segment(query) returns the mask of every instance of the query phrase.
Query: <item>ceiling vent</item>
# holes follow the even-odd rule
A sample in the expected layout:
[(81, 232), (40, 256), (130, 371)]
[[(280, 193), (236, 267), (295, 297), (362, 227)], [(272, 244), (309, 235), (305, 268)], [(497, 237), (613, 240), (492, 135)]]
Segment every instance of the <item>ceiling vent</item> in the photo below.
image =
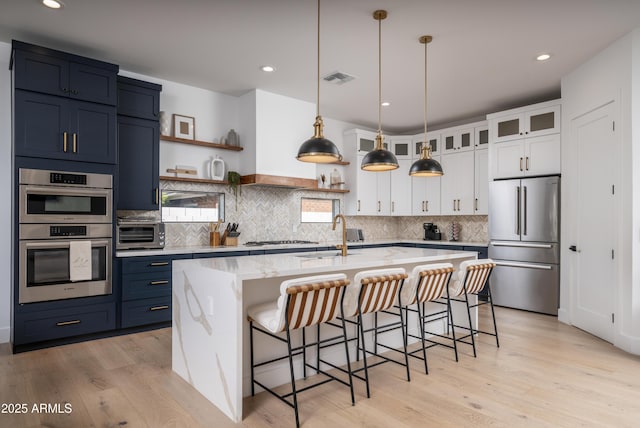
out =
[(330, 83), (338, 85), (341, 85), (355, 79), (355, 76), (350, 75), (342, 72), (337, 71), (332, 73), (331, 73), (323, 77), (323, 80)]

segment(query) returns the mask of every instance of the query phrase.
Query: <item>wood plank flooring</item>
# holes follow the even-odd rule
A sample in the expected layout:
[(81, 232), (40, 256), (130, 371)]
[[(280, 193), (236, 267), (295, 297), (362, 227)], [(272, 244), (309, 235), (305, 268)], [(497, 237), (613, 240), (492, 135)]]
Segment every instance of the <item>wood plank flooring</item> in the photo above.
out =
[[(403, 367), (386, 363), (371, 370), (372, 398), (367, 400), (363, 383), (356, 382), (356, 406), (350, 406), (348, 389), (334, 382), (300, 395), (302, 425), (308, 427), (512, 427), (573, 427), (577, 426), (612, 427), (636, 427), (640, 425), (640, 357), (627, 354), (607, 343), (575, 328), (560, 323), (552, 317), (502, 308), (496, 308), (501, 347), (497, 349), (492, 337), (481, 336), (477, 358), (473, 358), (470, 347), (463, 347), (458, 364), (454, 361), (452, 351), (441, 347), (431, 349), (428, 355), (430, 374), (425, 376), (420, 360), (412, 360), (412, 382), (406, 381)], [(289, 427), (294, 425), (292, 409), (265, 393), (245, 400), (245, 418), (242, 424), (234, 424), (198, 393), (171, 371), (171, 329), (158, 330), (12, 355), (8, 344), (0, 344), (0, 427), (233, 427)], [(42, 403), (50, 405), (48, 412), (38, 413), (32, 409)], [(15, 413), (15, 404), (27, 404), (27, 413)], [(65, 413), (66, 403), (71, 404), (71, 413)], [(488, 322), (483, 312), (481, 322)]]

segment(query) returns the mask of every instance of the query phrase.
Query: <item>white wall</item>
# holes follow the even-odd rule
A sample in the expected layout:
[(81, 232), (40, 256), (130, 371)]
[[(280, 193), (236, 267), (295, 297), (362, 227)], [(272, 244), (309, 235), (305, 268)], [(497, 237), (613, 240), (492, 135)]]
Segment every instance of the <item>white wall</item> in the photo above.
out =
[[(563, 176), (562, 227), (562, 242), (566, 243), (562, 250), (560, 320), (571, 324), (570, 307), (575, 286), (575, 258), (566, 248), (578, 240), (574, 219), (586, 213), (577, 212), (577, 173), (576, 154), (579, 149), (570, 134), (570, 124), (573, 119), (610, 102), (615, 102), (617, 109), (615, 113), (616, 133), (622, 148), (620, 164), (620, 221), (611, 225), (603, 225), (603, 229), (595, 233), (614, 233), (618, 240), (617, 281), (615, 285), (614, 304), (616, 317), (614, 345), (633, 353), (640, 354), (640, 270), (637, 261), (640, 248), (640, 159), (638, 135), (640, 128), (640, 89), (640, 30), (636, 30), (620, 39), (562, 79), (562, 96), (563, 100), (562, 119), (562, 172)], [(605, 146), (602, 154), (607, 155)]]
[(11, 234), (11, 204), (7, 202), (12, 200), (11, 128), (11, 97), (10, 93), (11, 81), (9, 66), (11, 44), (0, 43), (0, 200), (4, 201), (0, 206), (0, 230), (4, 231), (0, 240), (0, 343), (8, 342), (10, 338), (11, 293), (13, 281), (12, 276), (12, 256), (11, 245), (13, 241)]

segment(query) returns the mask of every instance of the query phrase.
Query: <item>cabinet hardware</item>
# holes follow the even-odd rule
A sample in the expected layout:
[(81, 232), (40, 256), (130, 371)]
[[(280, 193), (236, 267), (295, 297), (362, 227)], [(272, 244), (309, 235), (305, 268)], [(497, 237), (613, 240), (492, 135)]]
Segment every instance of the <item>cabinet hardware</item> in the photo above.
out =
[(551, 270), (554, 268), (550, 265), (546, 265), (533, 263), (517, 262), (511, 262), (495, 261), (496, 266), (518, 267), (521, 268), (527, 268), (543, 270)]
[(520, 171), (523, 171), (523, 159), (521, 156), (519, 161), (520, 163), (519, 167)]
[(457, 202), (458, 211), (462, 210), (460, 208), (460, 199), (458, 199)]
[(474, 209), (476, 211), (478, 211), (478, 198), (475, 198)]
[(75, 133), (73, 133), (73, 153), (77, 153), (77, 134)]
[(529, 158), (527, 155), (526, 160), (526, 171), (530, 170), (529, 169)]
[(575, 245), (571, 245), (569, 248), (569, 250), (575, 252), (577, 251), (577, 247)]
[(456, 211), (456, 201), (454, 198), (453, 203), (453, 211)]
[(159, 188), (156, 188), (155, 191), (155, 204), (159, 204)]
[(69, 89), (67, 88), (62, 88), (62, 90), (64, 93), (68, 93), (69, 91)]
[(164, 310), (169, 309), (169, 306), (167, 305), (161, 305), (163, 306), (159, 306), (151, 307), (148, 309), (151, 311)]
[(516, 216), (517, 220), (516, 227), (516, 235), (520, 235), (520, 230), (521, 222), (520, 218), (521, 214), (520, 207), (520, 186), (516, 186)]
[(378, 201), (378, 212), (382, 211), (381, 210), (381, 203), (382, 202)]
[(169, 284), (169, 281), (167, 280), (160, 280), (156, 281), (152, 281), (148, 284), (151, 285), (164, 285)]
[(427, 212), (429, 211), (428, 204), (429, 201), (427, 201), (429, 200), (425, 201), (426, 211)]
[(421, 206), (422, 204), (422, 212), (425, 212), (425, 201), (422, 201)]
[(81, 321), (79, 320), (74, 320), (72, 321), (58, 322), (57, 321), (56, 326), (64, 326), (73, 325), (81, 323)]
[(396, 202), (392, 201), (391, 206), (391, 211), (394, 212), (395, 212), (395, 203)]
[(148, 266), (156, 267), (161, 266), (165, 266), (169, 265), (169, 262), (153, 262)]
[(64, 132), (63, 135), (63, 152), (67, 153), (67, 140), (68, 136), (67, 132)]
[(358, 200), (357, 203), (357, 211), (360, 212), (360, 200)]
[(523, 186), (523, 205), (524, 203), (523, 210), (523, 220), (524, 224), (523, 227), (523, 235), (527, 235), (527, 186)]

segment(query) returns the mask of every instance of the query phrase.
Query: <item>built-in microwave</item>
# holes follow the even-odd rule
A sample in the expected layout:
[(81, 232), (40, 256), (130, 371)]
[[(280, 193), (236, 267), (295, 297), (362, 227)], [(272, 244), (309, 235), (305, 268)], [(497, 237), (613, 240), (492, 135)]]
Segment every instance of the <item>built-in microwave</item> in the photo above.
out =
[(108, 174), (86, 173), (78, 173), (31, 169), (19, 169), (19, 220), (20, 224), (29, 223), (112, 223), (113, 201), (112, 176)]

